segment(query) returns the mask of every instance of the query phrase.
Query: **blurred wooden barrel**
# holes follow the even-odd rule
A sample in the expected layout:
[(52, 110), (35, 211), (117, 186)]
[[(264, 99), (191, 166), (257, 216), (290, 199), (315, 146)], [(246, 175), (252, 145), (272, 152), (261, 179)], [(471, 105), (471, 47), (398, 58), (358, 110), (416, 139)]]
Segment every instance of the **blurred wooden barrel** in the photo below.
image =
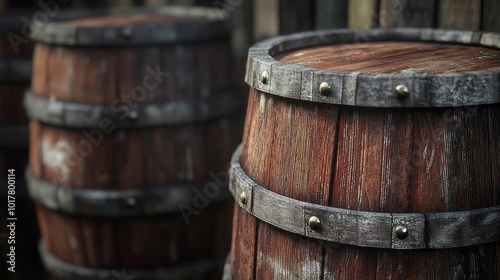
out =
[(226, 171), (232, 152), (238, 143), (241, 125), (236, 116), (241, 106), (231, 78), (228, 18), (217, 9), (165, 7), (150, 9), (63, 12), (47, 24), (33, 24), (33, 37), (36, 41), (31, 91), (26, 93), (25, 102), (30, 119), (30, 169), (27, 173), (30, 194), (37, 203), (37, 213), (43, 240), (40, 247), (47, 268), (56, 279), (107, 279), (132, 276), (142, 279), (207, 279), (221, 274), (230, 241), (232, 205), (226, 186)]
[(231, 273), (233, 279), (497, 279), (500, 270), (500, 34), (416, 29), (374, 30), (366, 31), (338, 30), (294, 34), (265, 41), (250, 48), (245, 81), (251, 86), (242, 145), (234, 154), (230, 174), (230, 189), (236, 200), (233, 222)]

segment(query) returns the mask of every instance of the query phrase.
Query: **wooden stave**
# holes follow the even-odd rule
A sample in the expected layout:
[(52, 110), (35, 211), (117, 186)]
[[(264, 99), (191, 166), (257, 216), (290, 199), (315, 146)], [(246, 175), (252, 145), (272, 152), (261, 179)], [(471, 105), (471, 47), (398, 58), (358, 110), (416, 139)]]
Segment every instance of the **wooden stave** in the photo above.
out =
[[(154, 127), (149, 130), (140, 127), (136, 127), (130, 130), (117, 129), (114, 134), (122, 134), (126, 133), (131, 134), (142, 135), (141, 138), (156, 138), (165, 136), (176, 131), (181, 135), (176, 138), (182, 139), (190, 135), (197, 137), (199, 142), (199, 138), (204, 139), (210, 143), (206, 146), (212, 145), (216, 142), (226, 143), (228, 147), (214, 149), (214, 155), (211, 163), (207, 163), (204, 169), (209, 170), (224, 170), (223, 164), (224, 160), (219, 154), (226, 154), (229, 160), (231, 147), (236, 145), (230, 131), (234, 132), (239, 130), (238, 121), (223, 115), (213, 119), (201, 120), (196, 123), (188, 123), (184, 129), (174, 125), (167, 128)], [(210, 252), (217, 257), (225, 257), (225, 252), (219, 254), (219, 251), (227, 250), (229, 248), (206, 248), (213, 246), (213, 240), (223, 241), (228, 238), (229, 231), (224, 229), (228, 227), (225, 217), (229, 218), (227, 212), (230, 212), (230, 203), (226, 202), (210, 207), (206, 211), (211, 213), (204, 216), (206, 222), (201, 218), (197, 218), (195, 223), (199, 231), (201, 225), (208, 227), (214, 228), (213, 232), (204, 237), (199, 240), (192, 240), (194, 245), (199, 246), (200, 253), (194, 254), (196, 258), (201, 258), (204, 253)], [(202, 86), (202, 91), (195, 93), (190, 89), (185, 96), (186, 100), (194, 100), (201, 94), (207, 95), (208, 94), (217, 97), (219, 88), (224, 87), (223, 89), (230, 89), (232, 81), (227, 77), (231, 75), (226, 75), (226, 78), (220, 79), (221, 82), (215, 83), (205, 82)], [(54, 213), (50, 213), (45, 209), (39, 205), (38, 210), (39, 218), (42, 224), (42, 235), (44, 240), (49, 240), (48, 245), (49, 251), (53, 251), (55, 243), (49, 241), (59, 238), (49, 232), (49, 226), (45, 224), (47, 220), (54, 219)], [(43, 131), (47, 129), (53, 132), (58, 130), (58, 128), (32, 120), (31, 123), (33, 133), (32, 146), (37, 147), (37, 141), (33, 139), (40, 139)], [(207, 50), (203, 50), (203, 54), (209, 53), (215, 48), (219, 48), (218, 52), (223, 52), (229, 48), (227, 33), (222, 36), (215, 35), (214, 39), (215, 43)], [(74, 262), (74, 257), (64, 253), (69, 248), (63, 248), (54, 254), (57, 258), (70, 263)], [(192, 45), (189, 51), (196, 52), (201, 52), (203, 47), (204, 42), (184, 42), (183, 45)], [(57, 181), (57, 176), (48, 174), (56, 170), (48, 168), (45, 172), (36, 174), (39, 176), (43, 173), (48, 181), (54, 183)], [(32, 161), (40, 163), (40, 149), (35, 148), (35, 151), (31, 153)], [(43, 48), (52, 48), (65, 49), (65, 46), (59, 46), (43, 44), (38, 44), (38, 49)], [(193, 178), (188, 180), (185, 177), (184, 180), (196, 182), (202, 179), (202, 171), (199, 171)], [(44, 87), (40, 87), (34, 90), (34, 94), (38, 96), (46, 94), (51, 95), (43, 90), (38, 90)], [(150, 221), (155, 224), (161, 223), (166, 218), (153, 217)], [(184, 221), (178, 217), (178, 219), (170, 223), (175, 224), (180, 227), (184, 227)], [(87, 226), (86, 230), (89, 232), (93, 231), (89, 228), (94, 222), (90, 219), (86, 220)], [(150, 259), (142, 262), (137, 266), (145, 268), (152, 265), (147, 263)], [(106, 225), (107, 228), (112, 227), (127, 228), (127, 225), (123, 223), (117, 226), (113, 226), (111, 222), (111, 225)], [(159, 98), (143, 102), (149, 104), (160, 101), (163, 99)], [(135, 235), (130, 242), (137, 243), (140, 237)], [(96, 268), (96, 264), (80, 263), (82, 265)], [(39, 166), (34, 168), (35, 173), (42, 171), (43, 167)], [(51, 221), (52, 224), (57, 223), (61, 224), (65, 222), (72, 223), (67, 220), (65, 221)], [(126, 44), (132, 50), (137, 51), (137, 47), (131, 45), (135, 44)], [(147, 45), (140, 49), (138, 53), (152, 47)], [(127, 266), (133, 265), (133, 261), (129, 260), (124, 262)], [(78, 134), (78, 131), (69, 129), (68, 134), (74, 133)], [(210, 226), (208, 221), (215, 220), (215, 225)], [(147, 223), (144, 222), (137, 227), (146, 227)], [(158, 49), (165, 46), (175, 48), (169, 45), (158, 45)], [(75, 146), (80, 138), (71, 143)], [(220, 67), (225, 71), (230, 72), (226, 67)], [(102, 187), (107, 186), (97, 184), (92, 186)], [(221, 260), (215, 260), (220, 267)], [(62, 133), (64, 129), (59, 129), (58, 133)], [(36, 88), (36, 77), (34, 77), (34, 83)], [(196, 44), (201, 44), (198, 50)], [(119, 46), (121, 52), (124, 46)], [(206, 68), (206, 60), (203, 65)], [(207, 157), (206, 151), (203, 157)], [(60, 218), (64, 220), (64, 214)], [(163, 227), (162, 231), (166, 231), (165, 227)], [(176, 265), (176, 263), (170, 263), (170, 265)], [(127, 243), (121, 240), (120, 243)], [(211, 71), (217, 73), (221, 71)], [(104, 102), (97, 104), (106, 104)], [(218, 135), (224, 135), (219, 138)], [(204, 148), (193, 149), (199, 150)], [(163, 264), (169, 265), (168, 262)], [(223, 48), (219, 47), (223, 44)], [(91, 102), (88, 104), (96, 104)], [(195, 251), (194, 247), (191, 251)], [(223, 65), (230, 65), (228, 63)], [(194, 145), (192, 143), (187, 145)]]

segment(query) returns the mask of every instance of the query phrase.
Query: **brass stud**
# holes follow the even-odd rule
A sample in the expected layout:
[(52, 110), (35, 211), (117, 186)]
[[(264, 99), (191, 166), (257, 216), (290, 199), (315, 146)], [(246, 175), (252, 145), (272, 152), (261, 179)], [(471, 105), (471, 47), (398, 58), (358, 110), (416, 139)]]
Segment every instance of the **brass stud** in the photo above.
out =
[(321, 95), (326, 96), (330, 95), (332, 93), (332, 89), (331, 88), (327, 82), (322, 82), (319, 87), (319, 91)]
[(399, 225), (394, 228), (394, 230), (395, 234), (398, 239), (405, 239), (408, 235), (408, 230), (405, 226)]
[(308, 221), (308, 226), (313, 230), (317, 231), (321, 229), (321, 222), (319, 218), (315, 216), (311, 216)]
[(133, 121), (137, 119), (138, 117), (138, 112), (134, 110), (131, 110), (127, 116), (127, 119), (131, 121)]
[(265, 70), (261, 73), (260, 78), (261, 83), (266, 84), (267, 84), (268, 80), (268, 72)]
[(126, 26), (122, 29), (121, 34), (124, 39), (128, 39), (132, 38), (133, 34), (133, 31), (131, 26)]
[(126, 199), (126, 203), (129, 208), (134, 208), (136, 206), (136, 202), (137, 203), (135, 198), (134, 197), (130, 197)]
[(409, 97), (409, 89), (404, 85), (398, 85), (395, 90), (396, 93), (399, 99), (405, 99)]
[(246, 205), (247, 201), (246, 193), (244, 192), (243, 191), (240, 195), (240, 202), (245, 205)]

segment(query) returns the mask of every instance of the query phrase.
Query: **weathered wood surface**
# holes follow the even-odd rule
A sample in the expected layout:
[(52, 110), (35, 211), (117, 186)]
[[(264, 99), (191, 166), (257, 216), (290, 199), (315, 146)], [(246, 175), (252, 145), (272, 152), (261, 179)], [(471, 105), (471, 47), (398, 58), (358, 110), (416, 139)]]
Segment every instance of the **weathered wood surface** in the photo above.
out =
[(362, 44), (345, 44), (324, 46), (295, 50), (275, 56), (277, 60), (284, 63), (298, 65), (310, 68), (325, 70), (368, 73), (385, 73), (392, 74), (408, 72), (430, 74), (463, 72), (496, 70), (500, 70), (500, 50), (473, 46), (412, 42), (370, 42)]
[(419, 27), (421, 28), (426, 27), (431, 28), (436, 26), (435, 19), (435, 0), (422, 0), (418, 1), (410, 0), (381, 0), (380, 2), (379, 19), (380, 27)]
[[(374, 29), (361, 32), (357, 30), (343, 29), (299, 33), (267, 40), (254, 45), (249, 52), (245, 81), (252, 87), (271, 94), (296, 99), (325, 103), (373, 107), (454, 107), (496, 103), (500, 101), (500, 92), (499, 67), (494, 63), (500, 47), (499, 35), (494, 33), (483, 33), (467, 31), (447, 31), (441, 30), (397, 28), (399, 29)], [(346, 65), (340, 68), (349, 70), (350, 60), (354, 60), (355, 71), (340, 71), (334, 67), (328, 71), (309, 66), (307, 61), (291, 65), (278, 61), (279, 55), (288, 51), (300, 49), (306, 52), (318, 45), (358, 44), (361, 48), (368, 42), (390, 42), (392, 41), (458, 44), (487, 47), (496, 50), (492, 53), (484, 49), (475, 49), (477, 53), (466, 55), (461, 50), (457, 57), (453, 58), (455, 54), (448, 52), (446, 60), (434, 62), (421, 59), (414, 65), (402, 64), (400, 71), (390, 72), (382, 67), (386, 62), (398, 70), (399, 65), (390, 63), (392, 58), (402, 62), (413, 54), (400, 55), (407, 46), (403, 46), (394, 54), (380, 54), (382, 60), (358, 61), (361, 65), (367, 65), (375, 68), (380, 67), (380, 72), (366, 71), (356, 63), (356, 58), (370, 58), (369, 54), (357, 53), (353, 52), (347, 59)], [(490, 53), (486, 57), (494, 60), (491, 65), (486, 62), (484, 69), (460, 72), (454, 71), (456, 62), (460, 60), (462, 55), (469, 58), (474, 56), (477, 61), (482, 61), (484, 51)], [(334, 60), (338, 57), (323, 53), (318, 56), (329, 57), (316, 62), (325, 69), (330, 65), (335, 66)], [(435, 73), (425, 70), (430, 66), (443, 69), (443, 72)], [(407, 94), (402, 98), (395, 92), (399, 86)], [(440, 51), (430, 51), (434, 55), (438, 55)], [(301, 51), (295, 51), (296, 56), (301, 56)], [(457, 64), (457, 70), (464, 66)], [(342, 55), (338, 62), (342, 63)], [(420, 71), (422, 64), (426, 66)], [(436, 49), (430, 45), (430, 49)]]
[(440, 0), (442, 1), (437, 1), (438, 5), (438, 18), (437, 27), (444, 29), (478, 30), (481, 28), (481, 0), (465, 0), (461, 1), (447, 0)]
[[(138, 190), (180, 184), (198, 183), (210, 180), (209, 171), (215, 173), (226, 170), (231, 154), (239, 141), (240, 123), (236, 118), (225, 118), (176, 126), (124, 130), (114, 127), (112, 122), (95, 128), (75, 129), (53, 126), (31, 120), (30, 166), (35, 176), (49, 183), (78, 190), (92, 189), (111, 190)], [(146, 104), (196, 100), (200, 98), (214, 96), (233, 87), (229, 41), (227, 37), (210, 41), (180, 42), (175, 44), (126, 47), (89, 48), (39, 44), (35, 48), (34, 74), (31, 90), (36, 96), (59, 101), (110, 106), (114, 104), (118, 115), (125, 117), (130, 114), (130, 109)], [(90, 268), (114, 269), (120, 272), (122, 268), (135, 269), (170, 268), (209, 258), (218, 262), (218, 270), (211, 275), (221, 275), (223, 263), (229, 248), (231, 205), (214, 202), (190, 217), (191, 223), (187, 225), (180, 212), (154, 216), (114, 219), (66, 215), (38, 206), (37, 212), (43, 239), (49, 252), (63, 262)], [(147, 89), (147, 95), (140, 98), (132, 98), (139, 85)]]
[[(362, 211), (404, 213), (427, 213), (472, 210), (500, 205), (500, 128), (496, 125), (499, 119), (500, 105), (496, 104), (450, 108), (370, 108), (354, 106), (340, 106), (280, 97), (251, 88), (244, 131), (240, 164), (249, 177), (272, 192), (298, 200), (328, 206)], [(495, 279), (500, 272), (500, 242), (454, 249), (436, 250), (410, 250), (406, 251), (348, 246), (315, 240), (288, 233), (258, 220), (236, 204), (233, 229), (232, 258), (232, 279)], [(250, 65), (249, 70), (260, 73), (264, 69)], [(293, 217), (282, 222), (294, 222), (304, 217)], [(297, 96), (289, 86), (287, 96)], [(457, 94), (467, 95), (466, 91)]]

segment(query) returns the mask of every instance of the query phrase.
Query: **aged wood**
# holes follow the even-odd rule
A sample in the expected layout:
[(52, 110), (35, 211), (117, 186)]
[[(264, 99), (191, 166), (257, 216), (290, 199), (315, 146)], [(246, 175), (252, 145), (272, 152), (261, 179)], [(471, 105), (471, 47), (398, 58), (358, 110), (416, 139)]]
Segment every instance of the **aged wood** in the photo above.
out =
[[(500, 241), (500, 206), (491, 207), (467, 211), (435, 213), (389, 213), (358, 211), (354, 211), (342, 208), (326, 207), (316, 204), (308, 203), (277, 194), (264, 188), (251, 179), (241, 168), (239, 161), (240, 155), (239, 147), (234, 154), (232, 159), (230, 189), (239, 206), (245, 209), (260, 220), (288, 232), (322, 240), (343, 244), (367, 247), (401, 249), (420, 249), (425, 248), (438, 249), (470, 246)], [(308, 220), (313, 216), (319, 218), (321, 225), (320, 229), (311, 228), (308, 224)], [(408, 232), (404, 239), (398, 238), (395, 229), (399, 226), (404, 226)], [(242, 195), (246, 196), (243, 203), (240, 198)], [(356, 231), (357, 235), (349, 234)]]
[[(229, 29), (227, 16), (223, 10), (209, 9), (205, 8), (163, 7), (149, 8), (134, 8), (134, 12), (149, 13), (147, 17), (135, 14), (130, 9), (122, 8), (95, 11), (87, 10), (80, 10), (68, 12), (63, 15), (53, 17), (50, 25), (35, 21), (32, 25), (31, 37), (38, 42), (65, 45), (88, 46), (146, 45), (184, 41), (210, 40), (219, 37), (227, 36)], [(199, 21), (189, 20), (198, 17)], [(164, 24), (169, 22), (176, 24)]]
[(436, 0), (425, 0), (421, 1), (403, 0), (380, 0), (380, 6), (379, 17), (380, 27), (428, 27), (430, 28), (435, 27), (435, 4)]
[(91, 128), (99, 126), (103, 119), (112, 123), (117, 128), (141, 128), (171, 125), (177, 125), (214, 120), (234, 115), (240, 110), (239, 98), (234, 91), (223, 92), (216, 95), (191, 101), (177, 101), (142, 105), (130, 110), (126, 117), (116, 115), (116, 107), (104, 105), (81, 104), (77, 103), (65, 102), (38, 97), (29, 91), (25, 95), (24, 103), (30, 118), (47, 124), (75, 128)]
[(447, 0), (439, 0), (438, 3), (438, 28), (449, 29), (476, 30), (480, 30), (481, 18), (481, 0), (465, 0), (461, 1)]
[[(435, 107), (476, 105), (500, 102), (498, 67), (495, 63), (500, 45), (499, 35), (492, 33), (477, 33), (466, 31), (449, 31), (425, 29), (376, 29), (365, 31), (340, 29), (326, 31), (308, 32), (281, 37), (261, 42), (250, 49), (245, 81), (255, 89), (276, 95), (296, 99), (326, 103), (374, 107)], [(366, 41), (420, 41), (425, 43), (458, 43), (493, 48), (492, 52), (485, 49), (475, 49), (477, 53), (467, 55), (468, 50), (460, 50), (456, 59), (453, 53), (447, 52), (446, 60), (435, 62), (422, 59), (415, 65), (402, 63), (401, 71), (397, 71), (400, 66), (397, 62), (391, 64), (391, 53), (382, 55), (380, 61), (376, 56), (373, 62), (360, 61), (362, 66), (367, 65), (373, 67), (374, 74), (360, 66), (352, 72), (347, 64), (337, 69), (326, 71), (308, 66), (307, 61), (291, 65), (279, 61), (279, 55), (291, 50), (299, 48), (307, 52), (316, 45), (328, 45), (335, 48), (342, 48), (342, 44), (360, 44), (360, 48), (371, 45)], [(479, 62), (483, 56), (482, 51), (487, 51), (487, 58), (493, 58), (493, 64), (478, 70), (459, 72), (445, 72), (455, 68), (455, 61), (462, 59), (461, 54), (468, 58), (474, 56)], [(395, 90), (400, 85), (406, 87), (410, 98), (400, 98)], [(396, 73), (384, 69), (383, 65), (377, 65), (376, 63), (388, 63), (390, 67), (395, 67)], [(324, 94), (319, 90), (323, 82), (331, 91)], [(425, 69), (443, 69), (444, 72), (434, 73)], [(406, 52), (404, 46), (392, 56)], [(366, 58), (367, 55), (360, 52), (357, 56), (361, 59)], [(404, 56), (397, 56), (397, 60), (403, 60), (411, 53)], [(346, 48), (345, 52), (349, 54), (351, 48)], [(418, 67), (425, 65), (422, 72)], [(327, 62), (322, 68), (329, 68)], [(320, 65), (324, 62), (320, 60), (316, 63)], [(431, 50), (437, 48), (429, 45)], [(465, 64), (456, 68), (463, 67), (467, 68)], [(407, 46), (411, 49), (412, 42)], [(300, 51), (294, 52), (300, 56)], [(352, 54), (356, 58), (355, 50)], [(464, 94), (464, 90), (469, 94)]]
[[(293, 49), (298, 53), (321, 46), (337, 47), (338, 43), (353, 43), (355, 34), (348, 31), (337, 30), (328, 32), (302, 33), (270, 40), (257, 44), (249, 53), (247, 82), (251, 85), (240, 159), (241, 169), (257, 184), (280, 196), (311, 204), (350, 210), (393, 214), (394, 221), (408, 225), (419, 221), (406, 217), (405, 212), (434, 219), (435, 213), (452, 216), (454, 212), (471, 211), (500, 206), (500, 127), (498, 127), (500, 100), (480, 104), (451, 107), (425, 103), (407, 108), (397, 108), (392, 104), (379, 101), (386, 96), (380, 89), (388, 87), (393, 95), (395, 86), (403, 82), (414, 81), (409, 90), (437, 101), (439, 93), (463, 100), (475, 91), (474, 86), (453, 86), (452, 80), (473, 74), (481, 80), (481, 76), (499, 77), (498, 65), (486, 71), (443, 73), (415, 75), (407, 79), (383, 72), (385, 66), (369, 80), (364, 79), (372, 73), (357, 74), (345, 71), (339, 79), (334, 70), (307, 68), (299, 65), (300, 59), (288, 64), (275, 58)], [(234, 217), (231, 267), (232, 279), (496, 279), (500, 268), (500, 242), (469, 246), (463, 242), (459, 248), (406, 250), (370, 248), (334, 243), (287, 232), (254, 217), (245, 210), (261, 212), (275, 219), (277, 225), (299, 225), (309, 233), (317, 233), (307, 228), (304, 214), (292, 215), (283, 202), (257, 205), (263, 198), (251, 182), (244, 181), (242, 190), (246, 191), (245, 204), (237, 203)], [(414, 42), (438, 44), (483, 46), (495, 51), (499, 49), (498, 34), (420, 30), (381, 30), (366, 32), (370, 42)], [(484, 228), (470, 220), (459, 218), (448, 226), (430, 221), (419, 225), (436, 227), (436, 239), (428, 239), (429, 247), (439, 243), (448, 246), (458, 240), (473, 242), (470, 233), (482, 235)], [(364, 93), (374, 92), (370, 103), (324, 102), (326, 98), (342, 98), (334, 96), (340, 89), (344, 93), (359, 87), (365, 88)], [(319, 82), (327, 78), (333, 94), (325, 97), (319, 94)], [(362, 229), (354, 228), (340, 237), (362, 239)], [(498, 94), (498, 82), (494, 79), (478, 83), (487, 87)], [(456, 225), (462, 222), (473, 224), (466, 231), (457, 230)], [(426, 83), (421, 80), (434, 75), (435, 79)], [(484, 90), (479, 90), (477, 96), (483, 97)], [(373, 236), (380, 232), (372, 229)]]
[[(221, 114), (207, 120), (206, 113), (234, 108), (238, 100), (230, 99), (231, 104), (203, 103), (198, 100), (221, 100), (233, 87), (229, 40), (227, 32), (224, 37), (216, 36), (195, 41), (180, 37), (168, 44), (158, 43), (143, 45), (133, 43), (106, 47), (70, 46), (40, 42), (35, 47), (34, 74), (31, 90), (34, 97), (49, 101), (46, 110), (55, 112), (80, 106), (88, 108), (111, 108), (112, 116), (100, 119), (96, 117), (91, 127), (74, 125), (77, 119), (53, 124), (31, 119), (30, 167), (35, 177), (45, 183), (46, 189), (57, 191), (60, 205), (65, 204), (67, 209), (52, 210), (39, 203), (37, 209), (41, 232), (48, 252), (61, 263), (91, 270), (146, 270), (151, 273), (179, 268), (187, 264), (209, 259), (214, 264), (207, 275), (202, 271), (192, 271), (201, 277), (220, 278), (224, 261), (229, 248), (231, 204), (217, 202), (224, 192), (227, 179), (224, 174), (232, 152), (240, 140), (240, 123), (235, 115)], [(196, 122), (169, 123), (162, 122), (152, 126), (121, 127), (113, 121), (122, 117), (140, 122), (142, 109), (160, 107), (165, 104), (202, 104), (193, 117)], [(142, 199), (160, 199), (165, 196), (146, 196), (163, 192), (171, 187), (168, 192), (174, 195), (180, 186), (188, 196), (208, 192), (206, 205), (203, 200), (184, 202), (195, 211), (189, 213), (187, 225), (177, 205), (169, 204), (169, 209), (177, 212), (167, 213), (161, 202), (145, 203)], [(116, 209), (90, 216), (104, 207), (124, 206), (122, 202), (138, 210), (128, 209), (118, 218), (108, 218), (107, 214), (119, 214)], [(106, 21), (119, 30), (129, 25), (133, 29), (141, 24), (122, 25), (122, 16), (105, 15)], [(95, 14), (85, 25), (104, 30), (108, 28)], [(153, 23), (165, 29), (176, 30), (167, 15), (165, 23)], [(205, 20), (205, 16), (190, 19), (195, 27)], [(83, 199), (81, 204), (72, 205), (71, 199)], [(80, 215), (69, 213), (71, 204)], [(171, 113), (175, 120), (186, 117)], [(79, 29), (78, 23), (74, 22), (70, 26)], [(143, 21), (148, 21), (145, 16), (136, 16)], [(72, 16), (61, 13), (60, 18)], [(129, 193), (134, 199), (124, 198)], [(112, 200), (103, 203), (106, 196)], [(157, 121), (166, 116), (156, 116)], [(93, 203), (99, 207), (88, 208)], [(61, 124), (74, 126), (64, 128)]]

